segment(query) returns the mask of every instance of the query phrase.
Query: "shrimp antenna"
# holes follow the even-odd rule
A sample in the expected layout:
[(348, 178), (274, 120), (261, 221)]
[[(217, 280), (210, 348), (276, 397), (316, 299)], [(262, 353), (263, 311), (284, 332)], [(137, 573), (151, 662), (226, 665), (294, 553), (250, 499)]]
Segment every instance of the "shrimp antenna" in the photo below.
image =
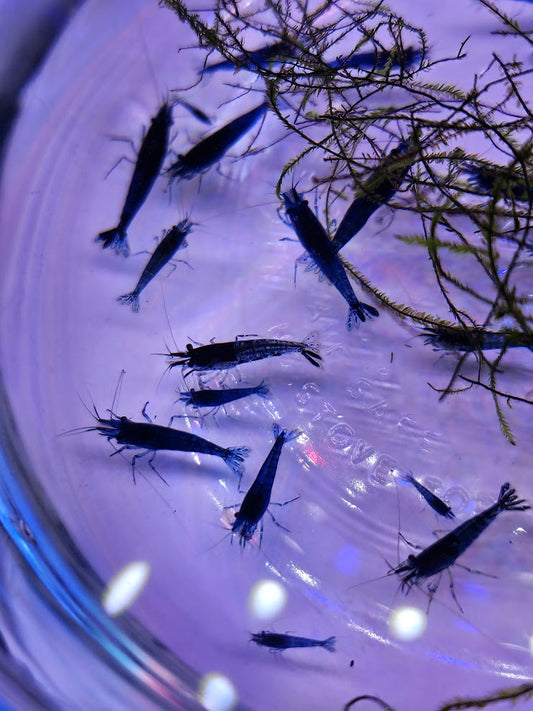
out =
[(139, 28), (139, 34), (145, 51), (147, 62), (153, 82), (154, 88), (157, 94), (158, 89), (158, 85), (157, 76), (155, 70), (146, 41), (146, 38), (141, 25)]
[[(88, 407), (79, 393), (77, 393), (79, 399), (81, 403), (90, 415), (98, 421), (100, 417), (95, 404), (89, 393), (89, 397), (90, 397), (93, 410)], [(57, 436), (63, 436), (85, 432), (94, 431), (95, 428), (90, 426), (83, 426), (60, 432)]]
[(113, 414), (115, 410), (115, 406), (117, 403), (120, 396), (122, 385), (126, 371), (122, 369), (119, 376), (113, 397), (111, 408), (107, 411)]
[(348, 587), (347, 590), (349, 590), (363, 586), (392, 576), (394, 573), (394, 569), (384, 557), (383, 559), (389, 567), (389, 571), (386, 574), (369, 579), (365, 580), (361, 582)]
[[(398, 510), (398, 525), (397, 548), (397, 559), (399, 565), (399, 547), (401, 527), (401, 515), (400, 502), (397, 482), (395, 482), (396, 484), (396, 494)], [(389, 563), (389, 567), (391, 567), (390, 565)]]

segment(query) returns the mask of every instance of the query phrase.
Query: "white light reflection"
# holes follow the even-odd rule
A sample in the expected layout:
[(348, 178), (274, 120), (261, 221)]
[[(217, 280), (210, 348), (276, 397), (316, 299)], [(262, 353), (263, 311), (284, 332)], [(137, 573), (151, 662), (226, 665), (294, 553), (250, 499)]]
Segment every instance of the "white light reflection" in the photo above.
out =
[(290, 567), (294, 574), (310, 587), (317, 588), (319, 587), (319, 583), (318, 579), (310, 575), (310, 574), (291, 563)]
[(200, 703), (209, 711), (230, 711), (236, 704), (238, 697), (235, 687), (229, 679), (220, 673), (209, 673), (201, 679), (198, 692), (198, 698)]
[(279, 615), (285, 606), (287, 601), (287, 593), (285, 588), (280, 582), (266, 579), (258, 582), (253, 586), (249, 596), (249, 608), (253, 617), (263, 620), (269, 620)]
[(389, 620), (389, 624), (392, 634), (399, 639), (406, 641), (411, 641), (421, 636), (425, 630), (427, 622), (427, 617), (425, 613), (418, 608), (405, 606), (396, 609), (392, 613)]
[(145, 586), (150, 574), (150, 568), (149, 564), (143, 561), (135, 561), (127, 565), (114, 576), (107, 586), (102, 595), (102, 604), (105, 611), (111, 616), (119, 615), (132, 605)]

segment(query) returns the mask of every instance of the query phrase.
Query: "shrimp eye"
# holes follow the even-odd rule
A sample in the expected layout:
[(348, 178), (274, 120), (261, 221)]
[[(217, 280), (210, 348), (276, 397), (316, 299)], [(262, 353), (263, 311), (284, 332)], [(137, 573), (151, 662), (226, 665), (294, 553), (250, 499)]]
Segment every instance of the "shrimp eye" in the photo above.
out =
[(409, 564), (412, 564), (415, 560), (415, 556), (413, 554), (409, 554), (407, 560)]
[(193, 351), (193, 347), (192, 344), (188, 343), (190, 344), (186, 344), (186, 349), (188, 353), (192, 352)]

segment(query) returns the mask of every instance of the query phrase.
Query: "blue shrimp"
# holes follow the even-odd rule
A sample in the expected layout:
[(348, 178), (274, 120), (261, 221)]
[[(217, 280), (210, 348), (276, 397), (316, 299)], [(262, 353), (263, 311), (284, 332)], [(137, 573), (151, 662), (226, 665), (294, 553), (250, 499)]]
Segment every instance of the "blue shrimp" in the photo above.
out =
[(495, 332), (487, 330), (479, 326), (472, 327), (436, 325), (427, 327), (420, 335), (425, 337), (424, 344), (433, 346), (434, 351), (442, 350), (450, 352), (475, 352), (481, 350), (489, 350), (520, 347), (533, 348), (533, 338), (530, 334), (519, 331), (505, 330)]
[(412, 138), (407, 141), (401, 141), (383, 160), (360, 187), (353, 202), (347, 210), (338, 227), (332, 243), (334, 248), (337, 252), (360, 231), (374, 212), (388, 201), (399, 188), (409, 169), (415, 161), (416, 154), (413, 147)]
[(401, 478), (412, 484), (435, 512), (444, 517), (451, 519), (455, 518), (455, 515), (450, 507), (436, 495), (415, 479), (411, 472)]
[(253, 395), (258, 395), (263, 398), (267, 398), (269, 394), (269, 388), (264, 379), (260, 384), (251, 387), (237, 388), (226, 388), (215, 390), (209, 389), (191, 390), (180, 393), (180, 400), (197, 408), (208, 407), (213, 407), (217, 408), (233, 401)]
[(287, 214), (299, 239), (315, 265), (318, 269), (335, 287), (347, 302), (350, 308), (347, 326), (350, 331), (359, 319), (363, 323), (367, 318), (380, 316), (378, 311), (372, 306), (362, 302), (357, 298), (350, 283), (343, 266), (325, 230), (306, 202), (293, 187), (290, 192), (283, 193), (283, 198)]
[(327, 64), (332, 68), (338, 68), (343, 69), (348, 68), (378, 70), (384, 69), (389, 62), (391, 67), (398, 67), (403, 70), (409, 68), (422, 59), (422, 51), (410, 46), (405, 48), (401, 47), (396, 47), (391, 50), (372, 50), (364, 52), (356, 52), (346, 57), (342, 57)]
[(320, 640), (303, 637), (264, 631), (257, 633), (252, 633), (251, 640), (255, 642), (259, 645), (269, 647), (273, 650), (284, 650), (292, 648), (322, 647), (331, 652), (335, 651), (336, 638), (332, 636), (324, 640)]
[(275, 423), (273, 429), (275, 440), (274, 444), (251, 487), (246, 494), (236, 514), (231, 530), (233, 534), (238, 534), (240, 538), (239, 542), (243, 548), (253, 536), (259, 524), (261, 528), (260, 544), (261, 544), (263, 527), (262, 518), (267, 511), (270, 503), (272, 489), (277, 470), (279, 460), (284, 443), (296, 438), (299, 434), (298, 429), (288, 432), (282, 429)]
[(178, 156), (178, 160), (169, 167), (167, 171), (170, 175), (171, 181), (178, 178), (185, 179), (190, 179), (206, 171), (223, 158), (226, 153), (259, 119), (266, 111), (268, 104), (265, 102), (230, 122), (205, 138), (189, 150), (187, 154)]
[(111, 418), (101, 418), (95, 408), (95, 417), (97, 424), (91, 427), (83, 428), (84, 432), (95, 431), (109, 441), (114, 439), (120, 447), (112, 454), (117, 454), (127, 449), (136, 449), (145, 450), (142, 454), (134, 455), (131, 463), (134, 472), (136, 460), (151, 452), (152, 456), (149, 460), (150, 467), (156, 471), (152, 463), (158, 450), (191, 452), (211, 455), (220, 457), (234, 473), (241, 477), (244, 471), (243, 462), (250, 451), (248, 447), (234, 447), (224, 448), (196, 435), (169, 427), (153, 424), (146, 412), (147, 402), (142, 412), (147, 422), (135, 422), (124, 416), (119, 417), (110, 412)]
[[(502, 511), (524, 511), (531, 508), (523, 499), (518, 499), (515, 489), (511, 488), (509, 483), (505, 483), (500, 490), (497, 502), (480, 513), (463, 522), (453, 530), (423, 550), (416, 556), (411, 554), (405, 561), (388, 573), (402, 576), (401, 590), (408, 593), (413, 585), (419, 586), (422, 581), (440, 574), (451, 567), (457, 560), (474, 542), (496, 518)], [(437, 586), (429, 587), (430, 601), (438, 586), (438, 581)], [(462, 611), (451, 584), (451, 593), (458, 607)]]
[(127, 241), (127, 229), (146, 199), (161, 170), (162, 164), (167, 152), (170, 128), (172, 124), (172, 105), (164, 103), (155, 117), (151, 119), (151, 124), (143, 140), (139, 150), (136, 163), (118, 225), (111, 229), (100, 233), (95, 240), (103, 242), (103, 248), (112, 247), (118, 255), (121, 251), (125, 257), (129, 255), (129, 247)]
[(463, 164), (463, 170), (470, 175), (470, 182), (476, 185), (482, 190), (488, 193), (498, 194), (498, 196), (523, 202), (529, 201), (533, 196), (533, 187), (531, 183), (531, 176), (528, 185), (519, 173), (511, 167), (507, 167), (498, 165), (476, 164), (472, 162), (467, 162)]
[(178, 250), (187, 246), (186, 236), (189, 234), (192, 224), (187, 218), (170, 229), (166, 233), (154, 251), (144, 269), (133, 291), (117, 298), (119, 302), (132, 305), (133, 311), (139, 312), (139, 295), (157, 274), (173, 257)]
[(205, 66), (202, 73), (210, 73), (218, 70), (237, 69), (241, 68), (254, 71), (258, 68), (264, 68), (277, 62), (281, 62), (294, 55), (295, 48), (283, 41), (278, 41), (255, 50), (236, 56), (234, 61), (228, 60), (223, 60), (217, 63)]
[(320, 367), (320, 357), (315, 333), (311, 333), (301, 342), (287, 341), (275, 339), (237, 339), (229, 342), (211, 343), (197, 347), (187, 344), (185, 352), (171, 352), (167, 355), (172, 359), (168, 367), (171, 368), (182, 365), (190, 368), (189, 373), (193, 371), (219, 370), (232, 368), (245, 363), (295, 352), (300, 352), (314, 367)]

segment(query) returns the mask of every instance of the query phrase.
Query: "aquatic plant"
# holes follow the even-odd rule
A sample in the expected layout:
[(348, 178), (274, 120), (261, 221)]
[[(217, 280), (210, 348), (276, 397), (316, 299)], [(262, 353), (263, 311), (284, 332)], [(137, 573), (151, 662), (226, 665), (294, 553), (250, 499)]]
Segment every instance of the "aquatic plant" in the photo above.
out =
[[(426, 250), (435, 306), (430, 312), (418, 303), (401, 304), (385, 284), (374, 284), (370, 276), (357, 270), (343, 254), (343, 263), (351, 277), (400, 318), (427, 329), (461, 330), (472, 349), (449, 348), (457, 353), (446, 385), (433, 387), (442, 398), (478, 387), (491, 392), (502, 433), (515, 444), (503, 404), (533, 403), (521, 386), (508, 377), (510, 341), (502, 336), (510, 333), (530, 350), (533, 338), (530, 296), (517, 279), (517, 270), (533, 250), (533, 239), (529, 234), (533, 201), (533, 146), (530, 133), (532, 108), (521, 86), (533, 71), (517, 61), (506, 61), (493, 53), (482, 72), (466, 88), (440, 80), (440, 65), (464, 61), (468, 53), (468, 36), (459, 44), (453, 57), (434, 57), (424, 30), (409, 24), (382, 1), (338, 3), (278, 0), (240, 7), (236, 1), (216, 0), (210, 11), (190, 11), (185, 0), (160, 0), (194, 30), (200, 46), (206, 49), (204, 72), (224, 65), (254, 73), (263, 80), (268, 103), (292, 138), (293, 151), (281, 169), (275, 188), (279, 198), (286, 180), (294, 181), (303, 170), (312, 171), (314, 186), (323, 203), (327, 225), (334, 225), (342, 204), (349, 205), (353, 194), (363, 202), (373, 201), (369, 215), (382, 204), (410, 215), (410, 232), (393, 236), (399, 249)], [(515, 35), (517, 41), (533, 44), (530, 34), (489, 0), (478, 0), (500, 23), (499, 33)], [(472, 332), (502, 333), (500, 345), (489, 354), (481, 339), (472, 340)], [(410, 149), (390, 159), (388, 148), (409, 140)], [(471, 375), (474, 358), (478, 374)], [(469, 146), (482, 145), (476, 153)]]

